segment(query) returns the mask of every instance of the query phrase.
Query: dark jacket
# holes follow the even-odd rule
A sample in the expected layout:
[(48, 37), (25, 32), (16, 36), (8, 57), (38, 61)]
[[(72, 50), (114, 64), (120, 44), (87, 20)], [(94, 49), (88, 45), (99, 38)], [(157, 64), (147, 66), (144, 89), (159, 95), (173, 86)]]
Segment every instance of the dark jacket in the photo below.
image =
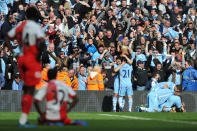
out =
[(138, 67), (134, 75), (137, 80), (137, 86), (145, 86), (148, 81), (148, 70), (144, 68), (144, 69)]

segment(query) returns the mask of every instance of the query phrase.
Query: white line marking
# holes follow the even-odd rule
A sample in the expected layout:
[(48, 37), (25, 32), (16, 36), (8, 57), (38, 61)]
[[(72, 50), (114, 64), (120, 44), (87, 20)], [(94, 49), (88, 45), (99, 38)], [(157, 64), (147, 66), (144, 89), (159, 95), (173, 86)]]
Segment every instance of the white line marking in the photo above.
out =
[(188, 121), (174, 120), (159, 119), (150, 118), (140, 117), (134, 116), (120, 115), (105, 114), (100, 114), (98, 115), (104, 116), (115, 117), (119, 117), (131, 119), (138, 120), (145, 120), (160, 121), (165, 122), (176, 123), (189, 124), (193, 125), (197, 125), (197, 122), (193, 121)]

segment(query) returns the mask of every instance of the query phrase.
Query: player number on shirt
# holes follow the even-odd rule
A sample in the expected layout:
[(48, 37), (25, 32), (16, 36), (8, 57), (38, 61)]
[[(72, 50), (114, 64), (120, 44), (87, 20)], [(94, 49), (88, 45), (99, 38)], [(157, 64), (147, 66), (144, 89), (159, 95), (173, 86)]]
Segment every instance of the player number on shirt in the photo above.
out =
[(123, 70), (124, 74), (123, 72), (123, 78), (127, 78), (131, 75), (130, 74), (129, 70)]
[(62, 93), (60, 94), (62, 95), (58, 94), (61, 96), (60, 103), (61, 104), (63, 104), (65, 95), (65, 92), (62, 90), (58, 90), (58, 92), (56, 90), (52, 90), (53, 94), (53, 99), (56, 101), (53, 103), (54, 105), (58, 104), (58, 100), (59, 102), (57, 95), (57, 93)]

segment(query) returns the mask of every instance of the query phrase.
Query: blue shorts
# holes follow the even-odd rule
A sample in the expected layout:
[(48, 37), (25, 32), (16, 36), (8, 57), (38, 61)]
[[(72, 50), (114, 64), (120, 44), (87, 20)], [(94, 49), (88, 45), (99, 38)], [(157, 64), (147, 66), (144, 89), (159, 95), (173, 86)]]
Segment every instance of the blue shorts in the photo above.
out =
[(127, 93), (127, 96), (133, 96), (133, 92), (132, 85), (128, 85), (126, 86), (127, 85), (123, 86), (120, 87), (119, 96), (126, 96)]
[(114, 93), (117, 94), (119, 93), (120, 88), (119, 79), (115, 79), (114, 82)]
[(148, 108), (150, 108), (154, 110), (157, 110), (158, 108), (158, 101), (157, 96), (155, 92), (150, 92), (150, 94), (149, 92), (147, 96), (148, 104)]
[(119, 93), (119, 88), (120, 90), (119, 86), (114, 86), (114, 93), (117, 94)]
[(179, 96), (173, 95), (171, 96), (170, 96), (168, 100), (163, 104), (160, 106), (161, 108), (165, 107), (170, 108), (174, 105), (176, 105), (178, 109), (179, 108), (182, 106), (181, 98)]

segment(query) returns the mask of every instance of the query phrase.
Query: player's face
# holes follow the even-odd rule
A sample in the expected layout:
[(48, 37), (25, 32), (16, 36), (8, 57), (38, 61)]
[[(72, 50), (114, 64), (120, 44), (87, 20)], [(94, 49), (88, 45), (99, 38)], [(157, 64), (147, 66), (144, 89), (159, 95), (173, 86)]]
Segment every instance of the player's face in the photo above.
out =
[(117, 59), (117, 64), (120, 65), (121, 64), (121, 60), (119, 59)]
[(179, 90), (176, 85), (174, 88), (174, 91), (179, 91)]
[(158, 73), (155, 78), (157, 80), (159, 80), (160, 76)]
[(0, 57), (3, 57), (4, 54), (3, 49), (0, 53)]

